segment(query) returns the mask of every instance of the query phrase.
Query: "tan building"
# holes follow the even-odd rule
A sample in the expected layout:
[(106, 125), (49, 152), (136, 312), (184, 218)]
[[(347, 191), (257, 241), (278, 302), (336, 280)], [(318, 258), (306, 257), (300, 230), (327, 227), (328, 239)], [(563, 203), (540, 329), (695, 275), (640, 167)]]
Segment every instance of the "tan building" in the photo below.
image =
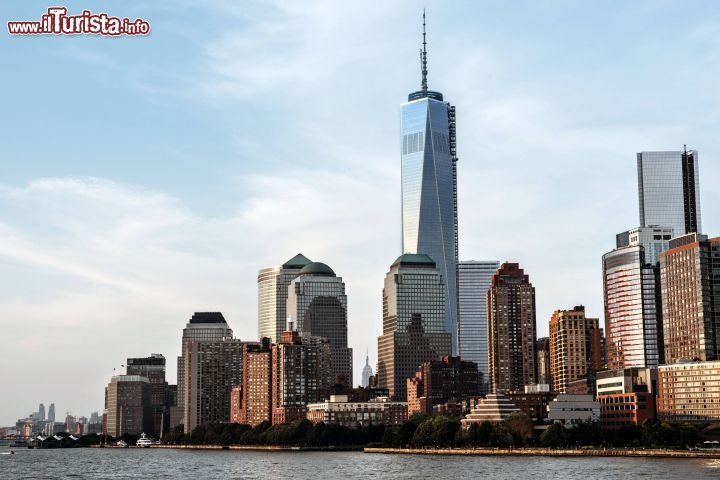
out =
[(602, 366), (601, 341), (602, 331), (599, 327), (599, 318), (586, 318), (584, 306), (577, 306), (570, 310), (556, 310), (551, 317), (549, 324), (549, 339), (551, 383), (553, 390), (558, 393), (567, 393), (567, 387), (569, 383), (587, 375), (591, 371), (598, 371)]
[(248, 424), (254, 427), (266, 420), (271, 420), (272, 414), (272, 352), (269, 338), (265, 337), (262, 344), (248, 344), (243, 347), (243, 371), (242, 386), (239, 393), (240, 401), (240, 406), (238, 414), (238, 423)]
[(385, 397), (378, 398), (367, 402), (348, 402), (348, 395), (331, 395), (329, 401), (308, 404), (306, 417), (314, 423), (335, 424), (351, 428), (365, 427), (372, 425), (383, 425), (393, 427), (399, 427), (408, 417), (407, 402), (394, 402)]
[(720, 285), (717, 280), (720, 276), (720, 237), (709, 239), (704, 235), (694, 233), (670, 240), (670, 249), (660, 254), (660, 269), (663, 321), (665, 363), (670, 364), (680, 360), (697, 359), (703, 361), (720, 360)]
[(152, 431), (153, 425), (152, 388), (150, 381), (147, 377), (136, 375), (119, 375), (113, 376), (107, 388), (106, 405), (107, 414), (106, 419), (106, 433), (114, 437), (119, 437), (126, 433), (136, 435), (148, 431)]
[(230, 400), (230, 423), (245, 423), (241, 421), (241, 413), (242, 389), (242, 385), (234, 385), (231, 387)]
[(515, 263), (507, 263), (502, 264), (492, 279), (491, 286), (488, 292), (488, 333), (489, 341), (488, 358), (490, 378), (490, 388), (493, 393), (516, 391), (523, 391), (525, 385), (537, 383), (535, 290), (529, 280), (529, 276)]
[(716, 422), (720, 420), (720, 360), (710, 362), (702, 362), (682, 363), (658, 366), (658, 373), (657, 415), (659, 420), (664, 421), (689, 422)]

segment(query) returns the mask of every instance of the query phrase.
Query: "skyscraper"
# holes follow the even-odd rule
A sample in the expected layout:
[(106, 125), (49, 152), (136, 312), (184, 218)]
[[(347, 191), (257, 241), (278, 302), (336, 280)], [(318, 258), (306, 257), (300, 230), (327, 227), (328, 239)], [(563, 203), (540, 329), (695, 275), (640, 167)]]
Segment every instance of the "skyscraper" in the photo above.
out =
[(659, 226), (673, 227), (675, 236), (701, 231), (698, 153), (694, 150), (676, 151), (642, 152), (637, 154), (640, 227)]
[(502, 263), (492, 279), (488, 295), (488, 337), (489, 343), (488, 358), (491, 393), (522, 391), (524, 386), (537, 382), (535, 290), (529, 280), (529, 276), (515, 263)]
[(370, 377), (373, 376), (373, 372), (372, 368), (369, 363), (369, 354), (366, 353), (366, 364), (363, 369), (362, 374), (362, 381), (361, 386), (365, 388), (369, 387), (370, 381)]
[(406, 379), (414, 376), (416, 370), (421, 363), (449, 356), (451, 348), (451, 336), (445, 329), (444, 317), (445, 311), (445, 292), (442, 275), (438, 271), (434, 261), (426, 254), (404, 254), (395, 261), (386, 275), (383, 291), (383, 333), (378, 339), (378, 368), (377, 372), (378, 386), (389, 390), (389, 395), (396, 400), (405, 402), (407, 393)]
[(459, 354), (463, 360), (474, 362), (478, 365), (479, 379), (479, 391), (486, 394), (488, 390), (488, 361), (487, 308), (487, 293), (490, 286), (492, 277), (496, 272), (500, 263), (496, 261), (463, 261), (458, 264), (459, 305), (458, 318)]
[(54, 403), (51, 403), (48, 410), (48, 414), (47, 418), (48, 422), (53, 423), (55, 422), (55, 407)]
[(279, 342), (272, 346), (272, 424), (290, 423), (296, 420), (305, 418), (308, 403), (318, 402), (323, 398), (329, 398), (330, 376), (330, 366), (331, 346), (325, 338), (313, 336), (306, 333), (301, 333), (290, 329), (284, 332)]
[(577, 306), (570, 310), (556, 310), (549, 321), (550, 366), (553, 390), (559, 393), (567, 393), (568, 384), (592, 372), (598, 371), (602, 367), (601, 360), (602, 332), (597, 318), (586, 318), (584, 306)]
[(118, 375), (112, 377), (106, 392), (106, 408), (107, 412), (106, 431), (110, 436), (119, 437), (126, 433), (131, 434), (138, 434), (152, 430), (153, 423), (151, 397), (151, 384), (147, 377), (136, 375)]
[(151, 398), (153, 421), (153, 430), (144, 432), (151, 435), (161, 436), (164, 429), (166, 432), (169, 425), (167, 418), (164, 418), (167, 412), (165, 399), (167, 386), (165, 375), (166, 360), (162, 354), (152, 354), (148, 357), (138, 358), (128, 358), (126, 371), (127, 375), (137, 375), (145, 377), (150, 381), (151, 387)]
[(45, 407), (43, 403), (41, 403), (39, 404), (38, 415), (38, 420), (40, 421), (44, 421), (46, 420), (46, 416)]
[(660, 253), (667, 249), (673, 233), (672, 228), (655, 226), (638, 228), (616, 235), (616, 248), (603, 256), (603, 276), (607, 367), (611, 369), (619, 369), (629, 367), (654, 367), (662, 363), (662, 313), (660, 301), (659, 261)]
[(664, 330), (665, 363), (669, 364), (684, 359), (688, 360), (697, 359), (704, 361), (720, 360), (720, 237), (709, 239), (704, 235), (693, 233), (670, 240), (669, 249), (660, 255), (660, 268)]
[(264, 421), (270, 421), (272, 414), (272, 352), (269, 338), (265, 337), (261, 344), (245, 344), (243, 351), (243, 369), (242, 386), (240, 390), (240, 405), (238, 423), (249, 424), (253, 427)]
[(298, 331), (311, 335), (325, 338), (329, 341), (332, 357), (333, 383), (345, 383), (349, 387), (353, 386), (352, 357), (352, 349), (347, 347), (347, 297), (345, 293), (345, 284), (328, 265), (320, 262), (314, 262), (303, 267), (289, 286), (287, 296), (287, 317), (294, 322)]
[(445, 331), (451, 334), (453, 354), (457, 354), (457, 284), (458, 238), (455, 107), (444, 101), (442, 93), (427, 89), (427, 55), (425, 31), (425, 17), (423, 13), (423, 48), (421, 52), (421, 71), (422, 75), (421, 90), (408, 94), (408, 102), (401, 105), (402, 248), (403, 253), (426, 254), (433, 259), (442, 278), (445, 292)]
[(183, 331), (181, 346), (181, 356), (177, 358), (177, 408), (179, 409), (181, 418), (184, 406), (183, 402), (185, 398), (184, 385), (185, 376), (183, 370), (184, 366), (183, 355), (188, 344), (192, 341), (219, 341), (226, 337), (232, 337), (232, 331), (226, 322), (223, 316), (220, 312), (195, 312)]
[(190, 433), (196, 426), (210, 423), (221, 423), (228, 422), (230, 418), (230, 399), (232, 386), (240, 384), (242, 380), (242, 350), (244, 343), (237, 339), (228, 337), (215, 341), (190, 341), (183, 353), (184, 396), (183, 401), (183, 421), (185, 433)]
[(233, 338), (233, 333), (220, 312), (196, 312), (183, 330), (182, 345), (182, 355), (178, 359), (178, 406), (182, 414), (185, 433), (189, 433), (198, 425), (209, 422), (228, 422), (230, 411), (230, 393), (232, 385), (240, 384), (242, 376), (242, 341)]
[(302, 268), (313, 262), (300, 253), (282, 265), (263, 269), (258, 272), (258, 339), (270, 338), (272, 343), (278, 342), (287, 324), (286, 308), (288, 292), (288, 287), (292, 281), (299, 273)]

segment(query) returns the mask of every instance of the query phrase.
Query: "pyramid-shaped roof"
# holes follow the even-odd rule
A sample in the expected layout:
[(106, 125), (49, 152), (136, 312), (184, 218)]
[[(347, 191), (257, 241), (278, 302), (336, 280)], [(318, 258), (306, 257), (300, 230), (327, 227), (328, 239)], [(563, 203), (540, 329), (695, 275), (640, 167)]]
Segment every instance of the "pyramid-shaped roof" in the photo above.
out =
[(286, 262), (282, 266), (283, 268), (298, 269), (302, 268), (312, 263), (312, 261), (300, 253), (298, 254)]

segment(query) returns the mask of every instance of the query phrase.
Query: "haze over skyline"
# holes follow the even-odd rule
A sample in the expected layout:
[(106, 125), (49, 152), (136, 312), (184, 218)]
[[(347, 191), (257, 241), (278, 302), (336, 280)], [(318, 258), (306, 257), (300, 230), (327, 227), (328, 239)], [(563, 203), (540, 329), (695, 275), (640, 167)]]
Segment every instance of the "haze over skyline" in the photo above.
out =
[[(354, 377), (359, 383), (367, 346), (374, 370), (382, 321), (382, 284), (391, 263), (401, 254), (399, 110), (408, 93), (420, 88), (421, 8), (427, 8), (429, 85), (457, 107), (459, 260), (518, 261), (536, 288), (538, 335), (546, 335), (552, 310), (584, 304), (588, 316), (603, 319), (601, 256), (614, 247), (615, 234), (639, 226), (636, 151), (691, 149), (698, 150), (703, 233), (720, 236), (720, 141), (716, 133), (720, 124), (720, 6), (714, 2), (518, 2), (509, 9), (503, 1), (459, 2), (261, 2), (182, 1), (171, 3), (64, 2), (73, 15), (85, 9), (149, 21), (152, 34), (140, 37), (58, 36), (7, 36), (0, 46), (3, 65), (0, 129), (0, 365), (0, 425), (10, 425), (42, 404), (56, 403), (59, 418), (103, 410), (103, 388), (126, 358), (161, 353), (168, 358), (167, 380), (174, 384), (182, 330), (194, 311), (220, 310), (239, 339), (257, 340), (257, 270), (285, 262), (298, 253), (327, 264), (347, 283), (349, 346), (354, 349)], [(2, 21), (39, 19), (49, 5), (16, 1), (3, 3)]]

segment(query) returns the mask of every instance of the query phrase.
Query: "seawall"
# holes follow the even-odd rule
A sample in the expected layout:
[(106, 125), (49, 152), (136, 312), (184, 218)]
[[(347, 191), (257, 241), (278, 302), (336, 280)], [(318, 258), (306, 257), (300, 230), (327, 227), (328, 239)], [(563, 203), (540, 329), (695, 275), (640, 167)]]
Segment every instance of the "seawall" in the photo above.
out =
[(647, 457), (670, 458), (720, 458), (720, 450), (712, 451), (697, 451), (654, 449), (606, 449), (602, 448), (584, 449), (558, 449), (536, 448), (418, 448), (364, 448), (365, 453), (402, 454), (447, 455), (474, 455), (497, 456), (520, 456), (524, 455), (535, 456), (574, 456), (581, 457), (586, 456), (609, 457)]

